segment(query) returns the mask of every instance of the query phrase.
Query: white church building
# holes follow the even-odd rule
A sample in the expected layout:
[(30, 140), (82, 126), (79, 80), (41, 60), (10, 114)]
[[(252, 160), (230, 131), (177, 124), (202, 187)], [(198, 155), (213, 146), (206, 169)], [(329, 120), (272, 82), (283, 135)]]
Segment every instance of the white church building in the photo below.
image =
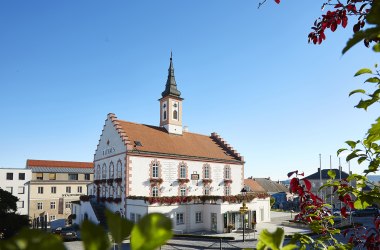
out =
[(182, 125), (183, 110), (182, 105), (183, 99), (175, 81), (173, 64), (171, 57), (168, 76), (164, 92), (160, 100), (160, 122), (159, 126), (141, 124), (120, 120), (113, 114), (108, 114), (94, 157), (94, 183), (90, 184), (88, 190), (88, 196), (81, 197), (81, 201), (73, 205), (74, 223), (80, 224), (86, 218), (98, 223), (103, 223), (100, 215), (101, 209), (107, 208), (135, 222), (147, 213), (160, 212), (172, 219), (173, 228), (175, 232), (186, 233), (200, 231), (226, 232), (228, 228), (238, 229), (242, 227), (242, 217), (239, 211), (244, 199), (249, 210), (245, 216), (246, 225), (250, 225), (253, 221), (258, 223), (270, 221), (270, 206), (269, 195), (265, 193), (244, 196), (240, 193), (244, 185), (244, 158), (217, 134), (205, 135), (188, 132)]

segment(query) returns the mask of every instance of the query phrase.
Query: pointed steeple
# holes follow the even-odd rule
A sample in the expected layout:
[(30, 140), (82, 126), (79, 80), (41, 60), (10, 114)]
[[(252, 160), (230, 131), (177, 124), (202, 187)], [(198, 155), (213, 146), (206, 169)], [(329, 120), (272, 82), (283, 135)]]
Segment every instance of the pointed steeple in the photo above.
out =
[(169, 69), (168, 70), (168, 77), (165, 88), (164, 92), (162, 92), (162, 97), (171, 96), (177, 97), (180, 98), (181, 92), (177, 89), (177, 85), (175, 80), (173, 63), (172, 60), (172, 52), (171, 52)]

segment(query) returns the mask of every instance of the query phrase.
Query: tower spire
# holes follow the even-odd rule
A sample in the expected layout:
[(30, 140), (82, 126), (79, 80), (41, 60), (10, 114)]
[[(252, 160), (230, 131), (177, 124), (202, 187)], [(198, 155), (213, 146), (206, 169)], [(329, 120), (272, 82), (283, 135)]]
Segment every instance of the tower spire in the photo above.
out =
[(165, 89), (162, 93), (162, 97), (171, 96), (178, 97), (180, 98), (181, 93), (177, 88), (177, 86), (174, 74), (174, 69), (172, 59), (172, 52), (171, 50), (170, 59), (170, 63), (168, 71), (168, 76), (166, 84)]

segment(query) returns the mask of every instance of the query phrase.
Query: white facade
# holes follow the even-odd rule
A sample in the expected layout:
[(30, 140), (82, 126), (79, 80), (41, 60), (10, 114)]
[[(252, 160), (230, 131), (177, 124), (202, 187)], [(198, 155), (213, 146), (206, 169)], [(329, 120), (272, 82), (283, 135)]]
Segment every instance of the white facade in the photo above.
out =
[(31, 179), (31, 170), (23, 168), (24, 169), (18, 168), (0, 168), (0, 188), (9, 192), (14, 196), (20, 199), (17, 203), (17, 213), (24, 215), (28, 215), (29, 203), (29, 183)]

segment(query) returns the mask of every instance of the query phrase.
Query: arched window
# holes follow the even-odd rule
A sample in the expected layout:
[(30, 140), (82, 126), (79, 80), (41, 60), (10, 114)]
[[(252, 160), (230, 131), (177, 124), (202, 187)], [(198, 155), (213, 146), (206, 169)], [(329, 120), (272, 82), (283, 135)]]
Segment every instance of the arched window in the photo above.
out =
[(186, 190), (187, 192), (186, 186), (182, 186), (181, 188), (180, 186), (180, 196), (186, 196)]
[(152, 196), (154, 197), (158, 197), (158, 191), (159, 191), (157, 186), (153, 186), (152, 189)]
[(173, 113), (173, 119), (176, 120), (178, 119), (178, 114), (177, 110), (174, 110)]
[(206, 164), (204, 166), (204, 179), (208, 179), (211, 178), (210, 169), (210, 165)]
[(98, 179), (98, 180), (102, 178), (100, 178), (101, 174), (101, 169), (99, 164), (98, 163), (96, 170), (96, 178), (94, 179)]
[(106, 170), (106, 163), (103, 163), (102, 170), (102, 179), (106, 179), (107, 176), (105, 175), (107, 175)]
[(180, 174), (179, 178), (184, 179), (186, 179), (187, 176), (186, 175), (187, 170), (186, 172), (186, 166), (185, 165), (181, 165), (180, 168)]
[(110, 162), (109, 171), (109, 179), (113, 179), (114, 177), (114, 166), (113, 162)]
[(114, 195), (114, 188), (115, 187), (111, 186), (109, 188), (109, 197), (113, 197)]
[(117, 188), (116, 192), (118, 192), (116, 194), (117, 198), (121, 198), (121, 186), (118, 185)]
[(119, 160), (117, 163), (117, 178), (122, 178), (122, 162)]
[(163, 120), (164, 120), (168, 119), (166, 118), (167, 114), (165, 110), (163, 113)]

